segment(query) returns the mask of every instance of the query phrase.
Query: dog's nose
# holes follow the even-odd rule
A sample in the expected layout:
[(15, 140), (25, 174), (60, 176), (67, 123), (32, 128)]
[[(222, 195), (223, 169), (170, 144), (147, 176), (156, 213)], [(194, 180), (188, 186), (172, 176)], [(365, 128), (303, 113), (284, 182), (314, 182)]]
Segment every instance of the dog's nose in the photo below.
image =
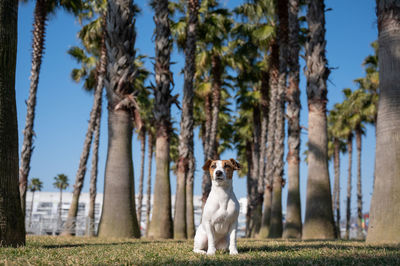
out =
[(219, 177), (222, 176), (223, 172), (219, 170), (217, 170), (215, 174), (218, 178)]

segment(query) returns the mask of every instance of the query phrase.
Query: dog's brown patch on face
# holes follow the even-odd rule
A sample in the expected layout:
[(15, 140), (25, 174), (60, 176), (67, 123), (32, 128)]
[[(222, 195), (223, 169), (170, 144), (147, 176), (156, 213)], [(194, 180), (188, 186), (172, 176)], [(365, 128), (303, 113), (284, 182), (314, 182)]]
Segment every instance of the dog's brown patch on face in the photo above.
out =
[(232, 179), (233, 175), (233, 170), (234, 172), (235, 168), (231, 161), (229, 160), (223, 160), (222, 163), (222, 165), (224, 169), (227, 179)]
[(213, 174), (215, 169), (216, 169), (217, 165), (217, 161), (211, 161), (209, 168), (210, 176), (212, 180), (214, 178)]

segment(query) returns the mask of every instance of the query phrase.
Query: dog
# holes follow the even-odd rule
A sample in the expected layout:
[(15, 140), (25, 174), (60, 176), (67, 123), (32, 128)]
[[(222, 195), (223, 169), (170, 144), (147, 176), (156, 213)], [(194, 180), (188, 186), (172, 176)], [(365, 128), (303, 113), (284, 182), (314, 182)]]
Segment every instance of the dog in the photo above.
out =
[(196, 231), (193, 252), (210, 255), (214, 255), (217, 250), (229, 250), (230, 255), (238, 255), (236, 239), (238, 220), (240, 205), (234, 194), (232, 186), (232, 180), (233, 172), (241, 168), (240, 164), (233, 159), (228, 160), (207, 160), (202, 169), (210, 172), (211, 179), (212, 183), (210, 192), (207, 200), (204, 206), (201, 223)]

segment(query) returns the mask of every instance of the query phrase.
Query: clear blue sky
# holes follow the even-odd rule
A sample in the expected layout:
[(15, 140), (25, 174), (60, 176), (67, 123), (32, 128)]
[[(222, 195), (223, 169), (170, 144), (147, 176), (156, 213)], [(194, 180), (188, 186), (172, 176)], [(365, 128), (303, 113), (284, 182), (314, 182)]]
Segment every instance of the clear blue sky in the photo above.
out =
[[(38, 177), (44, 182), (44, 191), (54, 191), (52, 178), (61, 172), (69, 176), (71, 185), (66, 191), (71, 191), (78, 165), (93, 99), (92, 95), (84, 91), (81, 84), (74, 83), (70, 77), (70, 72), (77, 65), (66, 52), (72, 46), (79, 45), (77, 34), (80, 28), (79, 23), (70, 15), (60, 10), (48, 21), (44, 55), (40, 77), (34, 130), (36, 134), (29, 178)], [(343, 100), (342, 89), (348, 87), (356, 90), (353, 80), (363, 76), (364, 70), (361, 64), (364, 58), (373, 52), (370, 43), (377, 39), (377, 30), (375, 10), (375, 1), (355, 0), (350, 1), (340, 0), (328, 0), (325, 7), (333, 9), (326, 13), (326, 22), (327, 56), (330, 67), (334, 67), (329, 78), (328, 87), (329, 108)], [(26, 4), (20, 4), (18, 26), (18, 52), (16, 82), (16, 93), (20, 147), (22, 143), (26, 111), (25, 101), (28, 97), (30, 70), (31, 66), (33, 10), (35, 1), (30, 1)], [(363, 138), (362, 171), (363, 177), (364, 212), (368, 212), (371, 198), (375, 148), (375, 129), (368, 125), (366, 134)], [(154, 27), (153, 14), (148, 1), (136, 1), (142, 10), (136, 21), (137, 34), (136, 47), (142, 55), (154, 56), (154, 45), (152, 41), (152, 35)], [(103, 111), (100, 151), (98, 186), (98, 191), (103, 192), (107, 139), (106, 112)], [(196, 165), (195, 194), (201, 194), (201, 183), (203, 154), (196, 130), (195, 143)], [(183, 81), (180, 71), (184, 63), (183, 56), (175, 52), (171, 60), (177, 63), (172, 67), (175, 83), (174, 93), (181, 93)], [(342, 218), (344, 211), (344, 202), (346, 193), (348, 156), (344, 155), (341, 162), (341, 190)], [(135, 133), (133, 145), (136, 192), (138, 183), (140, 160), (140, 147)], [(307, 128), (307, 108), (305, 90), (305, 79), (303, 74), (301, 78), (302, 101), (301, 124)], [(304, 213), (307, 172), (307, 166), (302, 160), (301, 169), (301, 189), (303, 213)], [(246, 197), (246, 179), (235, 176), (234, 189), (238, 197)], [(355, 198), (356, 186), (356, 158), (354, 153), (353, 162), (353, 188), (352, 212), (355, 216), (356, 204)], [(243, 2), (236, 0), (223, 0), (223, 5), (231, 8)], [(173, 107), (172, 114), (176, 121), (180, 122), (180, 111)], [(176, 185), (175, 176), (171, 174), (171, 190), (174, 195)], [(308, 134), (302, 132), (302, 153), (304, 150)], [(228, 158), (235, 157), (235, 151), (228, 151), (221, 157)], [(283, 208), (286, 208), (287, 190), (285, 186), (283, 193)], [(87, 192), (89, 188), (87, 176), (82, 191)], [(151, 60), (147, 60), (146, 67), (152, 70)], [(333, 174), (332, 164), (330, 165), (332, 180)]]

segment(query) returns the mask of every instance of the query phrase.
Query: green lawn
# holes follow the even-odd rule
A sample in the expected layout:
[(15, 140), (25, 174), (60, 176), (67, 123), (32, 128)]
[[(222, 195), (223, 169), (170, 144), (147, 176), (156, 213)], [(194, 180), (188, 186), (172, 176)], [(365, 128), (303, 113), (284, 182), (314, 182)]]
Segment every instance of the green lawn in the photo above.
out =
[(22, 248), (0, 248), (0, 264), (16, 264), (23, 265), (32, 264), (36, 265), (51, 264), (65, 265), (100, 264), (158, 264), (162, 265), (169, 264), (194, 264), (217, 265), (223, 264), (236, 265), (269, 265), (273, 264), (284, 265), (292, 264), (313, 265), (317, 264), (338, 265), (366, 264), (371, 265), (400, 265), (400, 246), (369, 246), (362, 242), (346, 241), (332, 241), (328, 242), (316, 241), (275, 241), (239, 239), (238, 244), (239, 255), (230, 257), (228, 253), (217, 252), (216, 256), (211, 257), (192, 253), (192, 241), (156, 240), (144, 239), (140, 240), (124, 239), (105, 239), (78, 237), (74, 238), (56, 237), (47, 237), (27, 236), (27, 246)]

